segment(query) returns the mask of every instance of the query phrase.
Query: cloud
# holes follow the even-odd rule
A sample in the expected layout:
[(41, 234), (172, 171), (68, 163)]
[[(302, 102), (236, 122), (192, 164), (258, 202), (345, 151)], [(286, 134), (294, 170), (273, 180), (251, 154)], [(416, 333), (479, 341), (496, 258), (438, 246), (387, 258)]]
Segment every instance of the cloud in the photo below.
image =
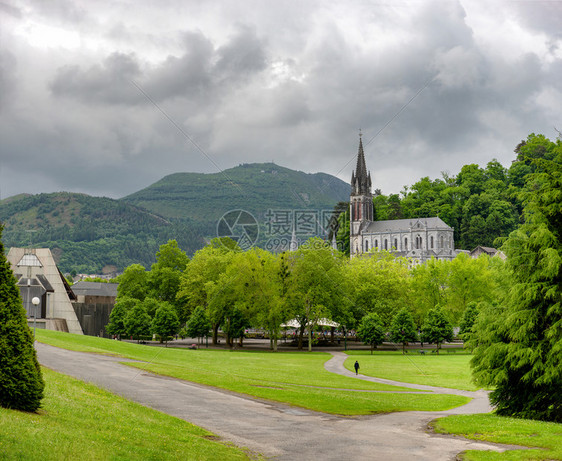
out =
[[(168, 0), (155, 7), (149, 0), (135, 2), (134, 8), (126, 1), (79, 2), (60, 0), (49, 2), (18, 2), (2, 14), (8, 19), (0, 49), (0, 198), (17, 193), (68, 190), (118, 197), (132, 193), (170, 173), (181, 171), (209, 172), (247, 162), (271, 161), (308, 172), (325, 171), (349, 180), (357, 149), (359, 127), (363, 129), (367, 160), (377, 187), (390, 194), (424, 176), (437, 177), (443, 169), (455, 174), (464, 163), (486, 163), (495, 156), (507, 166), (513, 158), (513, 147), (531, 131), (557, 136), (552, 128), (562, 117), (560, 105), (562, 57), (559, 27), (561, 13), (552, 2), (412, 1), (385, 3), (367, 1), (350, 5), (332, 1), (266, 3), (250, 0), (242, 6), (219, 0), (205, 2)], [(205, 156), (184, 136), (185, 132), (205, 151)]]

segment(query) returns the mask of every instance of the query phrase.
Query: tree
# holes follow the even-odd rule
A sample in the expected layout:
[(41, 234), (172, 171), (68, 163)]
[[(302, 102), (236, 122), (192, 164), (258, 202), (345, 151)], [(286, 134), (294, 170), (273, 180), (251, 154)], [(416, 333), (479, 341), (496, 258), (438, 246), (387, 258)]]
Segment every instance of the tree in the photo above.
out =
[(203, 337), (208, 335), (211, 325), (207, 317), (205, 310), (202, 306), (198, 306), (194, 311), (190, 317), (186, 325), (186, 332), (189, 337), (195, 338), (199, 338), (199, 341)]
[(163, 302), (161, 306), (157, 310), (151, 324), (151, 332), (160, 338), (160, 342), (167, 342), (169, 336), (172, 336), (177, 333), (180, 324), (176, 313), (174, 309), (170, 304)]
[(475, 302), (470, 302), (467, 306), (460, 324), (459, 336), (464, 340), (469, 338), (472, 332), (472, 328), (475, 322), (479, 312), (478, 308), (478, 304)]
[(417, 340), (417, 334), (414, 320), (412, 315), (407, 308), (403, 308), (394, 316), (390, 329), (390, 338), (393, 342), (402, 344), (403, 348), (403, 355), (405, 352), (405, 347), (409, 342)]
[(126, 317), (129, 311), (133, 309), (137, 305), (139, 301), (136, 299), (125, 296), (119, 297), (119, 295), (109, 317), (110, 321), (106, 328), (107, 333), (118, 337), (127, 335), (127, 329), (124, 323)]
[(375, 347), (382, 344), (385, 337), (385, 334), (380, 317), (375, 313), (369, 313), (362, 320), (357, 333), (363, 342), (371, 346), (371, 356)]
[[(34, 347), (34, 339), (31, 331), (27, 324), (26, 314), (13, 273), (5, 255), (2, 241), (0, 240), (0, 406), (7, 408), (25, 411), (34, 412), (40, 407), (44, 389), (44, 382)], [(3, 226), (0, 224), (0, 239), (2, 234)]]
[(531, 134), (527, 144), (520, 149), (520, 161), (530, 165), (533, 172), (527, 178), (523, 197), (525, 223), (510, 235), (502, 248), (507, 257), (506, 263), (510, 276), (511, 290), (499, 306), (492, 306), (481, 314), (474, 328), (473, 343), (475, 347), (475, 354), (471, 362), (476, 383), (493, 387), (490, 399), (498, 414), (503, 415), (562, 422), (562, 401), (559, 396), (562, 385), (562, 141), (557, 140), (555, 144)]
[(440, 307), (439, 306), (429, 311), (425, 319), (422, 329), (421, 339), (425, 342), (436, 344), (436, 353), (439, 353), (441, 345), (444, 341), (451, 341), (453, 338), (453, 327), (446, 318)]
[(118, 278), (119, 285), (118, 288), (118, 297), (125, 296), (143, 301), (147, 295), (148, 279), (148, 274), (143, 266), (139, 264), (132, 264), (126, 268), (124, 272)]
[(138, 304), (128, 311), (123, 321), (125, 329), (128, 335), (135, 339), (139, 340), (143, 336), (150, 335), (150, 331), (151, 319), (146, 310), (142, 304)]

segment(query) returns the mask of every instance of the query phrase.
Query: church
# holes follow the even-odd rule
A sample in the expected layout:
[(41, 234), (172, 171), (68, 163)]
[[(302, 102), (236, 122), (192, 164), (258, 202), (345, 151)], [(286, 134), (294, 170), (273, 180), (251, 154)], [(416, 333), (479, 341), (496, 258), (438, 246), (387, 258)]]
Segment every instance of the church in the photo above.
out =
[(454, 259), (457, 255), (454, 244), (454, 230), (438, 217), (419, 218), (378, 221), (373, 221), (373, 197), (371, 191), (371, 176), (366, 167), (362, 139), (360, 134), (356, 168), (352, 174), (351, 183), (350, 210), (350, 253), (351, 257), (374, 251), (386, 250), (391, 251), (397, 255), (409, 258), (418, 263), (422, 263), (432, 258), (439, 259)]

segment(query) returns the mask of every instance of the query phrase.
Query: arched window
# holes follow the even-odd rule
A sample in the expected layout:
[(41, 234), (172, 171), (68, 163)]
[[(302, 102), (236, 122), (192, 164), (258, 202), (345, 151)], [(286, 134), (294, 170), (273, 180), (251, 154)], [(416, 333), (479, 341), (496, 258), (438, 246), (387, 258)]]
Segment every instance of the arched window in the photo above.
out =
[(444, 248), (444, 237), (442, 236), (440, 236), (440, 248)]
[(422, 237), (420, 236), (416, 236), (416, 241), (415, 246), (416, 244), (416, 249), (421, 249), (422, 247)]
[(406, 237), (404, 240), (404, 245), (406, 252), (408, 249), (408, 240)]
[(384, 241), (384, 249), (387, 250), (388, 248), (388, 241), (386, 238)]
[(430, 238), (430, 246), (432, 250), (434, 247), (434, 238), (432, 235)]
[(365, 252), (368, 252), (369, 250), (369, 244), (367, 240), (365, 242)]
[(397, 251), (398, 249), (398, 247), (397, 240), (395, 237), (394, 242), (394, 247)]
[(375, 248), (378, 248), (378, 239), (376, 239), (375, 242)]

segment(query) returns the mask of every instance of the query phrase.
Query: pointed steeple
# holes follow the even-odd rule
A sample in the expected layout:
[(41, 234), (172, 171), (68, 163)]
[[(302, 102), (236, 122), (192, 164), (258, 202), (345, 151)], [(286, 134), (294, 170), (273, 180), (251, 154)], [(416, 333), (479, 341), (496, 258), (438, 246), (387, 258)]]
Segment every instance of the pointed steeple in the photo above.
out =
[(367, 170), (365, 158), (362, 141), (362, 134), (360, 130), (359, 137), (360, 137), (356, 168), (352, 175), (352, 179), (351, 183), (352, 189), (352, 194), (357, 195), (371, 195), (371, 179), (370, 174)]
[(295, 229), (293, 228), (291, 240), (289, 246), (289, 251), (297, 251), (298, 249), (298, 241), (296, 235)]

